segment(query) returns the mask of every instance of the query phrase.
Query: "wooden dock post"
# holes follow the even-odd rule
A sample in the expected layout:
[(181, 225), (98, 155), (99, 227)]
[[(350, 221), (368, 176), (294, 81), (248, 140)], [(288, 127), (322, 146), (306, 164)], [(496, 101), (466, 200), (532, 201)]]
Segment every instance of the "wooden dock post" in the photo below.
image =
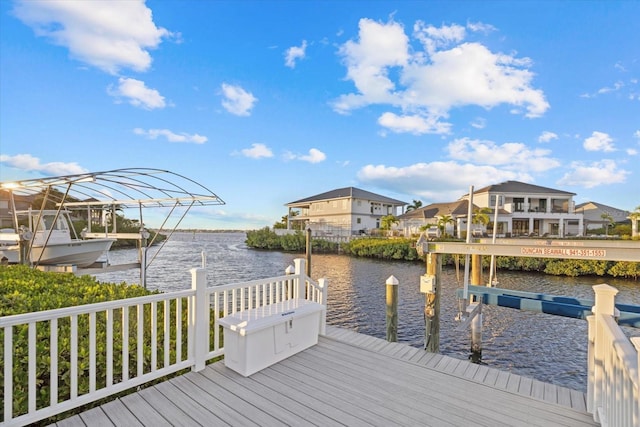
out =
[(398, 312), (397, 314), (398, 304), (398, 281), (392, 274), (386, 281), (386, 338), (388, 342), (397, 342)]
[[(471, 351), (470, 360), (474, 363), (478, 363), (481, 361), (482, 349), (482, 316), (481, 307), (479, 307), (477, 312), (471, 321)], [(482, 286), (482, 259), (481, 255), (476, 255), (472, 255), (471, 272), (471, 285)], [(472, 305), (477, 305), (482, 303), (475, 297)]]
[(432, 253), (425, 253), (426, 265), (425, 287), (421, 281), (421, 292), (425, 293), (425, 306), (424, 310), (425, 324), (425, 350), (434, 353), (439, 353), (439, 333), (440, 325), (439, 321), (440, 309), (440, 296), (442, 264), (442, 258), (440, 254)]

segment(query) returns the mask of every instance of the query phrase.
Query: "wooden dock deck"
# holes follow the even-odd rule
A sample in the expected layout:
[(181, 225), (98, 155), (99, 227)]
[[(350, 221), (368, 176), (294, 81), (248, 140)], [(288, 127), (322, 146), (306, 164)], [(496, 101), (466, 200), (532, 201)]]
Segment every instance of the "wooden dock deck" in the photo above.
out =
[(191, 372), (113, 401), (57, 423), (59, 427), (78, 426), (216, 426), (221, 425), (244, 426), (345, 426), (462, 426), (598, 426), (587, 412), (584, 393), (545, 383), (439, 354), (427, 353), (420, 349), (328, 326), (326, 337), (320, 337), (319, 344), (246, 378), (226, 368), (222, 361), (209, 365), (201, 372)]

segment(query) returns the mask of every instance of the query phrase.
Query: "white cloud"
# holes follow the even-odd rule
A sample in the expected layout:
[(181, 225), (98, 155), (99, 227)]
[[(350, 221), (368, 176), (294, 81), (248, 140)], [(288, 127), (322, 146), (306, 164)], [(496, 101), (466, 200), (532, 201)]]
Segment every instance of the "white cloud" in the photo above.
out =
[(591, 136), (585, 139), (583, 143), (583, 147), (588, 151), (601, 151), (608, 152), (615, 151), (613, 140), (608, 134), (602, 132), (594, 131)]
[(249, 116), (252, 108), (258, 100), (252, 93), (245, 91), (242, 87), (223, 83), (221, 87), (223, 95), (225, 98), (222, 102), (223, 106), (229, 113), (240, 116)]
[(493, 25), (487, 24), (480, 22), (468, 22), (466, 27), (471, 31), (476, 32), (480, 32), (486, 34), (490, 33), (491, 32), (496, 31), (496, 29)]
[(428, 200), (439, 201), (455, 200), (468, 191), (471, 184), (479, 188), (497, 182), (510, 180), (531, 181), (531, 176), (522, 172), (502, 170), (492, 166), (480, 166), (467, 163), (463, 164), (452, 161), (447, 162), (418, 163), (404, 167), (388, 167), (384, 165), (367, 165), (358, 172), (358, 179), (362, 182), (403, 194), (413, 194), (418, 195)]
[(477, 105), (488, 109), (503, 104), (512, 105), (516, 113), (531, 117), (540, 117), (550, 107), (542, 91), (532, 87), (533, 73), (529, 70), (531, 60), (510, 55), (492, 52), (482, 44), (463, 42), (466, 33), (465, 28), (455, 24), (436, 28), (417, 21), (412, 35), (422, 43), (423, 50), (413, 49), (402, 25), (392, 21), (385, 24), (368, 19), (360, 19), (358, 39), (348, 41), (340, 47), (339, 52), (347, 69), (347, 79), (353, 82), (357, 92), (340, 95), (332, 104), (336, 112), (345, 114), (355, 109), (375, 104), (391, 106), (399, 111), (378, 119), (380, 126), (390, 125), (394, 132), (426, 133), (418, 126), (398, 126), (398, 117), (422, 117), (433, 133), (446, 133), (450, 131), (450, 123), (440, 123), (442, 118), (447, 118), (451, 109), (471, 105)]
[(571, 171), (567, 172), (558, 182), (559, 185), (570, 185), (579, 186), (587, 188), (592, 188), (598, 186), (619, 183), (624, 183), (630, 172), (625, 170), (619, 169), (615, 161), (607, 159), (588, 164), (584, 162), (572, 162), (570, 166)]
[(543, 131), (541, 135), (538, 138), (538, 142), (545, 143), (549, 142), (555, 139), (558, 139), (558, 135), (556, 133), (548, 131)]
[(153, 21), (152, 12), (145, 4), (144, 0), (112, 1), (93, 0), (89, 1), (34, 1), (20, 0), (15, 3), (14, 13), (20, 20), (33, 29), (36, 35), (48, 38), (53, 43), (67, 48), (73, 58), (115, 75), (121, 68), (128, 68), (139, 72), (149, 70), (152, 60), (149, 50), (156, 48), (164, 38), (171, 37), (171, 33), (163, 28), (157, 27)]
[(60, 162), (41, 163), (40, 159), (29, 154), (19, 154), (14, 156), (4, 155), (0, 155), (0, 163), (7, 165), (7, 166), (29, 172), (40, 172), (52, 176), (57, 176), (79, 174), (88, 172), (88, 170), (80, 166), (74, 162), (70, 162), (66, 163)]
[(382, 126), (396, 133), (411, 133), (417, 135), (430, 133), (431, 134), (446, 134), (450, 133), (451, 124), (449, 123), (439, 121), (434, 117), (426, 117), (418, 115), (407, 115), (399, 116), (390, 112), (384, 112), (378, 119), (378, 123)]
[(319, 163), (326, 160), (326, 155), (319, 150), (315, 148), (311, 148), (308, 153), (309, 154), (304, 155), (296, 154), (289, 152), (285, 152), (285, 160), (296, 160), (305, 161), (311, 163)]
[(246, 157), (257, 159), (262, 158), (268, 158), (273, 157), (273, 153), (265, 144), (259, 143), (254, 143), (250, 148), (242, 149), (240, 153)]
[(486, 127), (486, 119), (485, 119), (481, 117), (477, 117), (471, 122), (470, 123), (471, 126), (477, 129), (482, 129)]
[(448, 26), (443, 25), (442, 27), (437, 28), (431, 25), (427, 25), (422, 21), (417, 21), (414, 26), (414, 37), (420, 40), (429, 55), (433, 55), (439, 47), (446, 47), (464, 40), (466, 33), (466, 28), (456, 24)]
[(556, 159), (549, 157), (552, 151), (545, 149), (531, 149), (522, 143), (506, 143), (499, 145), (491, 141), (462, 138), (452, 141), (447, 148), (452, 159), (466, 161), (471, 161), (478, 164), (501, 166), (507, 170), (514, 170), (542, 172), (560, 166), (560, 162)]
[(638, 150), (632, 148), (628, 148), (627, 150), (626, 148), (626, 153), (631, 156), (639, 155), (638, 154)]
[(131, 78), (119, 78), (117, 87), (109, 86), (107, 89), (107, 93), (111, 96), (115, 97), (119, 103), (121, 97), (126, 98), (131, 105), (141, 108), (149, 110), (160, 108), (164, 108), (166, 104), (164, 97), (155, 89), (148, 88), (143, 81)]
[(600, 94), (604, 94), (606, 93), (618, 91), (624, 87), (624, 83), (622, 81), (618, 81), (613, 84), (613, 86), (608, 87), (604, 87), (598, 90), (597, 93)]
[(634, 137), (635, 138), (639, 140), (640, 143), (640, 130), (636, 130), (638, 131), (635, 131), (633, 135)]
[(285, 65), (291, 68), (295, 68), (296, 62), (299, 59), (304, 59), (306, 54), (307, 41), (303, 39), (301, 46), (297, 47), (298, 46), (293, 46), (285, 51)]
[(190, 134), (184, 133), (177, 134), (167, 129), (152, 129), (146, 130), (139, 128), (135, 128), (133, 131), (135, 134), (145, 136), (150, 139), (156, 139), (160, 136), (165, 137), (169, 142), (186, 143), (204, 144), (208, 139), (207, 137), (197, 134)]

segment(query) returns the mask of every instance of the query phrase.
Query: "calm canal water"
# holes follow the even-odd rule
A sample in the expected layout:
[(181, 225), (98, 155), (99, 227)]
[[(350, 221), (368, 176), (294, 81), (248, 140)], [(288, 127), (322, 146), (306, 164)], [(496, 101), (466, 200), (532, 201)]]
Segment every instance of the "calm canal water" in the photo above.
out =
[[(327, 323), (385, 339), (385, 280), (393, 274), (399, 281), (398, 341), (422, 348), (424, 343), (424, 296), (419, 291), (419, 277), (425, 273), (425, 264), (374, 260), (337, 255), (316, 254), (312, 259), (312, 278), (328, 278), (329, 287)], [(586, 359), (587, 321), (486, 305), (483, 309), (484, 321), (482, 362), (492, 367), (586, 392)], [(175, 233), (153, 261), (147, 273), (147, 288), (167, 291), (188, 289), (191, 281), (190, 269), (201, 265), (203, 251), (207, 261), (207, 278), (209, 285), (226, 284), (282, 275), (286, 267), (293, 264), (293, 260), (304, 255), (248, 249), (244, 244), (245, 233)], [(570, 278), (531, 273), (498, 272), (499, 286), (503, 288), (593, 299), (592, 285), (606, 282), (620, 290), (616, 301), (640, 305), (640, 282), (599, 278)], [(470, 347), (470, 331), (458, 331), (454, 318), (458, 310), (457, 289), (462, 287), (462, 270), (459, 281), (455, 269), (443, 270), (443, 290), (441, 296), (440, 353), (467, 360)], [(99, 281), (139, 283), (139, 270), (97, 275)], [(113, 264), (130, 262), (136, 258), (134, 249), (111, 251), (110, 259)], [(640, 329), (627, 329), (628, 334), (640, 336)], [(158, 249), (152, 248), (149, 252), (149, 260)]]

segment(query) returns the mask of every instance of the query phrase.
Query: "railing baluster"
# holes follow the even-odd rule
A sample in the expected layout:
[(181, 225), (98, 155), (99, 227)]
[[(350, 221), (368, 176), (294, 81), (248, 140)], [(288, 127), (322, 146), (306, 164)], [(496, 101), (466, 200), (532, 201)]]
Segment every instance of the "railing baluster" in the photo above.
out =
[(71, 394), (70, 392), (71, 399), (77, 398), (78, 394), (78, 323), (78, 315), (72, 314), (70, 317), (70, 379)]
[(164, 368), (168, 367), (170, 364), (170, 304), (171, 300), (167, 299), (164, 302), (164, 344)]
[(54, 405), (58, 403), (58, 318), (52, 318), (50, 322), (50, 405)]
[(176, 301), (176, 359), (176, 363), (182, 361), (182, 298), (178, 298)]
[(13, 326), (8, 326), (4, 328), (4, 421), (7, 422), (13, 418), (13, 355)]
[(36, 348), (37, 350), (36, 341), (36, 322), (30, 322), (28, 325), (28, 341), (29, 345), (28, 354), (28, 408), (29, 412), (35, 411), (36, 407)]
[(219, 299), (219, 292), (214, 292), (214, 314), (215, 318), (214, 327), (214, 351), (220, 350), (220, 334), (218, 324), (218, 319), (220, 318)]
[(144, 304), (140, 303), (137, 306), (137, 355), (136, 359), (137, 365), (137, 376), (141, 376), (143, 373), (143, 363), (144, 355), (143, 351), (144, 337)]
[(106, 383), (106, 387), (110, 387), (113, 383), (113, 309), (108, 309), (105, 311), (106, 331)]
[(89, 393), (95, 392), (96, 388), (96, 312), (91, 312), (89, 315), (89, 359), (90, 357), (89, 366)]
[(151, 302), (151, 325), (150, 324), (151, 330), (151, 371), (153, 372), (157, 370), (157, 306), (156, 302)]
[(122, 381), (124, 382), (129, 379), (129, 306), (123, 306), (122, 309)]

